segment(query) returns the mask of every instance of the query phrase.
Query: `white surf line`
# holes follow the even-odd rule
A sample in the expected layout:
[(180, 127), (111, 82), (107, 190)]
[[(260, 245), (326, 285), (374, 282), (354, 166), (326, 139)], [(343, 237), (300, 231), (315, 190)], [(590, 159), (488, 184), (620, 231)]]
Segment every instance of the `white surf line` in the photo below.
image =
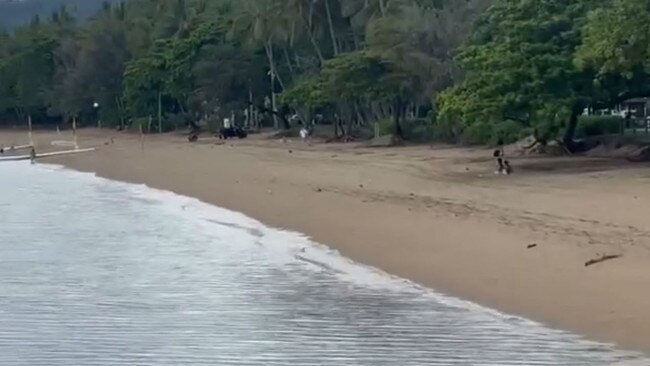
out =
[(31, 156), (27, 155), (19, 155), (17, 156), (12, 156), (0, 157), (0, 162), (7, 161), (14, 161), (29, 160)]
[(26, 145), (22, 145), (14, 146), (4, 147), (4, 152), (9, 152), (14, 151), (27, 149), (32, 147), (33, 146), (28, 144)]
[[(96, 148), (87, 148), (83, 149), (76, 149), (72, 150), (58, 151), (47, 153), (37, 154), (36, 159), (75, 154), (87, 152), (91, 152), (96, 150)], [(17, 161), (30, 160), (32, 155), (19, 155), (17, 156), (12, 156), (0, 157), (0, 162), (5, 161)]]
[(74, 141), (58, 140), (54, 140), (56, 141), (52, 141), (51, 144), (52, 146), (67, 147), (73, 147), (75, 146), (75, 142)]
[(70, 155), (74, 154), (87, 152), (91, 152), (96, 150), (96, 148), (87, 148), (83, 149), (75, 149), (71, 150), (59, 151), (47, 153), (38, 154), (36, 155), (36, 159), (49, 157), (65, 155)]

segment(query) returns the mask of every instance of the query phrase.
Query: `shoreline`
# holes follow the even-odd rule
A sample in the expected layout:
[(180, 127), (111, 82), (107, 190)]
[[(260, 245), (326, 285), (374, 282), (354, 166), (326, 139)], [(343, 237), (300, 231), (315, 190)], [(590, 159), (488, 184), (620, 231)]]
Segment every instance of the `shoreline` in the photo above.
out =
[[(516, 160), (514, 177), (493, 177), (491, 159), (482, 159), (486, 152), (480, 149), (407, 147), (390, 149), (356, 149), (348, 145), (316, 145), (309, 148), (294, 140), (288, 143), (254, 139), (215, 145), (215, 141), (190, 144), (177, 135), (148, 136), (143, 151), (137, 136), (82, 129), (81, 146), (100, 146), (99, 152), (47, 159), (51, 163), (121, 181), (140, 183), (192, 197), (247, 215), (268, 225), (302, 233), (356, 261), (456, 297), (583, 335), (592, 340), (614, 343), (623, 349), (650, 352), (650, 293), (650, 223), (645, 214), (650, 206), (649, 176), (641, 166), (612, 171), (603, 169), (581, 173), (522, 169), (525, 162)], [(36, 143), (46, 151), (49, 141), (62, 139), (55, 133), (35, 133)], [(587, 261), (606, 255), (623, 255), (616, 259), (585, 267)], [(7, 143), (18, 134), (14, 132), (0, 132), (0, 142)], [(115, 145), (104, 146), (110, 135), (115, 135)], [(532, 164), (544, 163), (533, 158)]]

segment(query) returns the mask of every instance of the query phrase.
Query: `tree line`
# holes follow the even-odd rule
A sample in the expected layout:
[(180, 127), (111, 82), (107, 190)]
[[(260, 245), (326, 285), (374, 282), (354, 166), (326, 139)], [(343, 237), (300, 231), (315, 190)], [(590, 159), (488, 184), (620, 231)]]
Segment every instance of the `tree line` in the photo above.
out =
[(216, 127), (223, 118), (233, 118), (249, 128), (269, 127), (286, 128), (312, 121), (331, 125), (336, 138), (353, 138), (378, 129), (401, 138), (411, 138), (418, 127), (428, 137), (454, 141), (485, 142), (516, 139), (528, 133), (542, 143), (557, 139), (571, 149), (578, 119), (585, 107), (610, 106), (628, 98), (647, 95), (650, 54), (650, 11), (644, 0), (435, 0), (134, 0), (106, 3), (95, 16), (81, 23), (64, 6), (46, 18), (35, 17), (30, 23), (0, 34), (0, 122), (23, 124), (29, 115), (38, 124), (67, 124), (74, 118), (87, 124), (100, 119), (104, 125), (124, 126), (143, 125), (149, 130), (167, 130), (202, 121)]
[(64, 6), (68, 9), (80, 20), (84, 20), (94, 15), (105, 1), (114, 2), (117, 0), (0, 0), (0, 27), (11, 29), (18, 27), (27, 23), (36, 16), (47, 17), (57, 10)]

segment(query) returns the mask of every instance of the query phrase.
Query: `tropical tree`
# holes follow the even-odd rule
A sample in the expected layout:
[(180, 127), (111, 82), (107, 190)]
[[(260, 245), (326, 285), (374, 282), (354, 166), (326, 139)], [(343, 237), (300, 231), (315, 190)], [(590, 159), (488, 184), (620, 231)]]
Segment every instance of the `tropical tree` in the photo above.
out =
[(650, 96), (650, 8), (647, 2), (642, 0), (614, 0), (612, 6), (600, 8), (590, 13), (583, 34), (583, 41), (576, 55), (576, 63), (580, 69), (586, 70), (591, 69), (595, 71), (596, 77), (595, 83), (600, 86), (601, 93), (599, 102), (604, 105), (614, 105), (628, 98), (646, 96)]
[[(504, 121), (511, 121), (522, 127), (530, 128), (542, 143), (563, 131), (562, 141), (570, 150), (578, 117), (586, 106), (591, 104), (595, 93), (592, 70), (578, 68), (574, 63), (575, 53), (582, 40), (582, 29), (587, 19), (586, 14), (608, 2), (607, 0), (580, 0), (569, 3), (560, 0), (536, 1), (520, 1), (500, 0), (489, 8), (481, 18), (470, 42), (462, 49), (458, 59), (466, 75), (464, 81), (440, 96), (441, 122), (456, 125), (456, 133), (475, 126), (488, 125), (497, 126)], [(503, 136), (493, 135), (494, 140)]]

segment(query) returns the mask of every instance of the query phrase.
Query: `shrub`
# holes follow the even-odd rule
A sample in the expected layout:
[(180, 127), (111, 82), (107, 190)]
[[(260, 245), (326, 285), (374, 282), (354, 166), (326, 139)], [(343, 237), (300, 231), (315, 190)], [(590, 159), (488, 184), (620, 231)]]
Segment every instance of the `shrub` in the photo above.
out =
[(624, 118), (617, 116), (583, 116), (579, 118), (576, 130), (575, 137), (580, 138), (605, 135), (618, 133), (620, 131), (620, 127), (624, 122)]
[(492, 124), (483, 122), (477, 122), (467, 127), (463, 132), (463, 142), (469, 144), (473, 144), (477, 145), (482, 144), (486, 144), (491, 142), (493, 138), (493, 131), (494, 129)]
[(433, 124), (429, 119), (416, 119), (405, 122), (405, 129), (404, 133), (407, 140), (419, 143), (429, 142), (433, 140), (434, 135)]
[[(163, 131), (167, 132), (180, 129), (184, 129), (193, 118), (189, 113), (177, 113), (175, 114), (167, 114), (163, 121)], [(156, 131), (158, 127), (157, 125), (152, 128)], [(153, 124), (157, 124), (157, 120), (156, 122)]]
[(140, 130), (140, 126), (142, 126), (142, 130), (143, 132), (147, 132), (147, 130), (149, 122), (149, 118), (147, 117), (139, 117), (141, 118), (137, 118), (133, 119), (130, 128), (134, 131), (138, 131)]
[(457, 143), (459, 137), (462, 133), (461, 126), (447, 118), (435, 118), (432, 122), (431, 128), (432, 132), (432, 140), (449, 143)]
[(394, 123), (393, 122), (391, 118), (387, 118), (380, 120), (378, 123), (379, 136), (393, 135), (395, 131)]
[(504, 144), (508, 144), (516, 142), (520, 138), (521, 132), (524, 129), (521, 124), (514, 121), (505, 121), (493, 125), (492, 136), (490, 142), (495, 145), (501, 140)]

